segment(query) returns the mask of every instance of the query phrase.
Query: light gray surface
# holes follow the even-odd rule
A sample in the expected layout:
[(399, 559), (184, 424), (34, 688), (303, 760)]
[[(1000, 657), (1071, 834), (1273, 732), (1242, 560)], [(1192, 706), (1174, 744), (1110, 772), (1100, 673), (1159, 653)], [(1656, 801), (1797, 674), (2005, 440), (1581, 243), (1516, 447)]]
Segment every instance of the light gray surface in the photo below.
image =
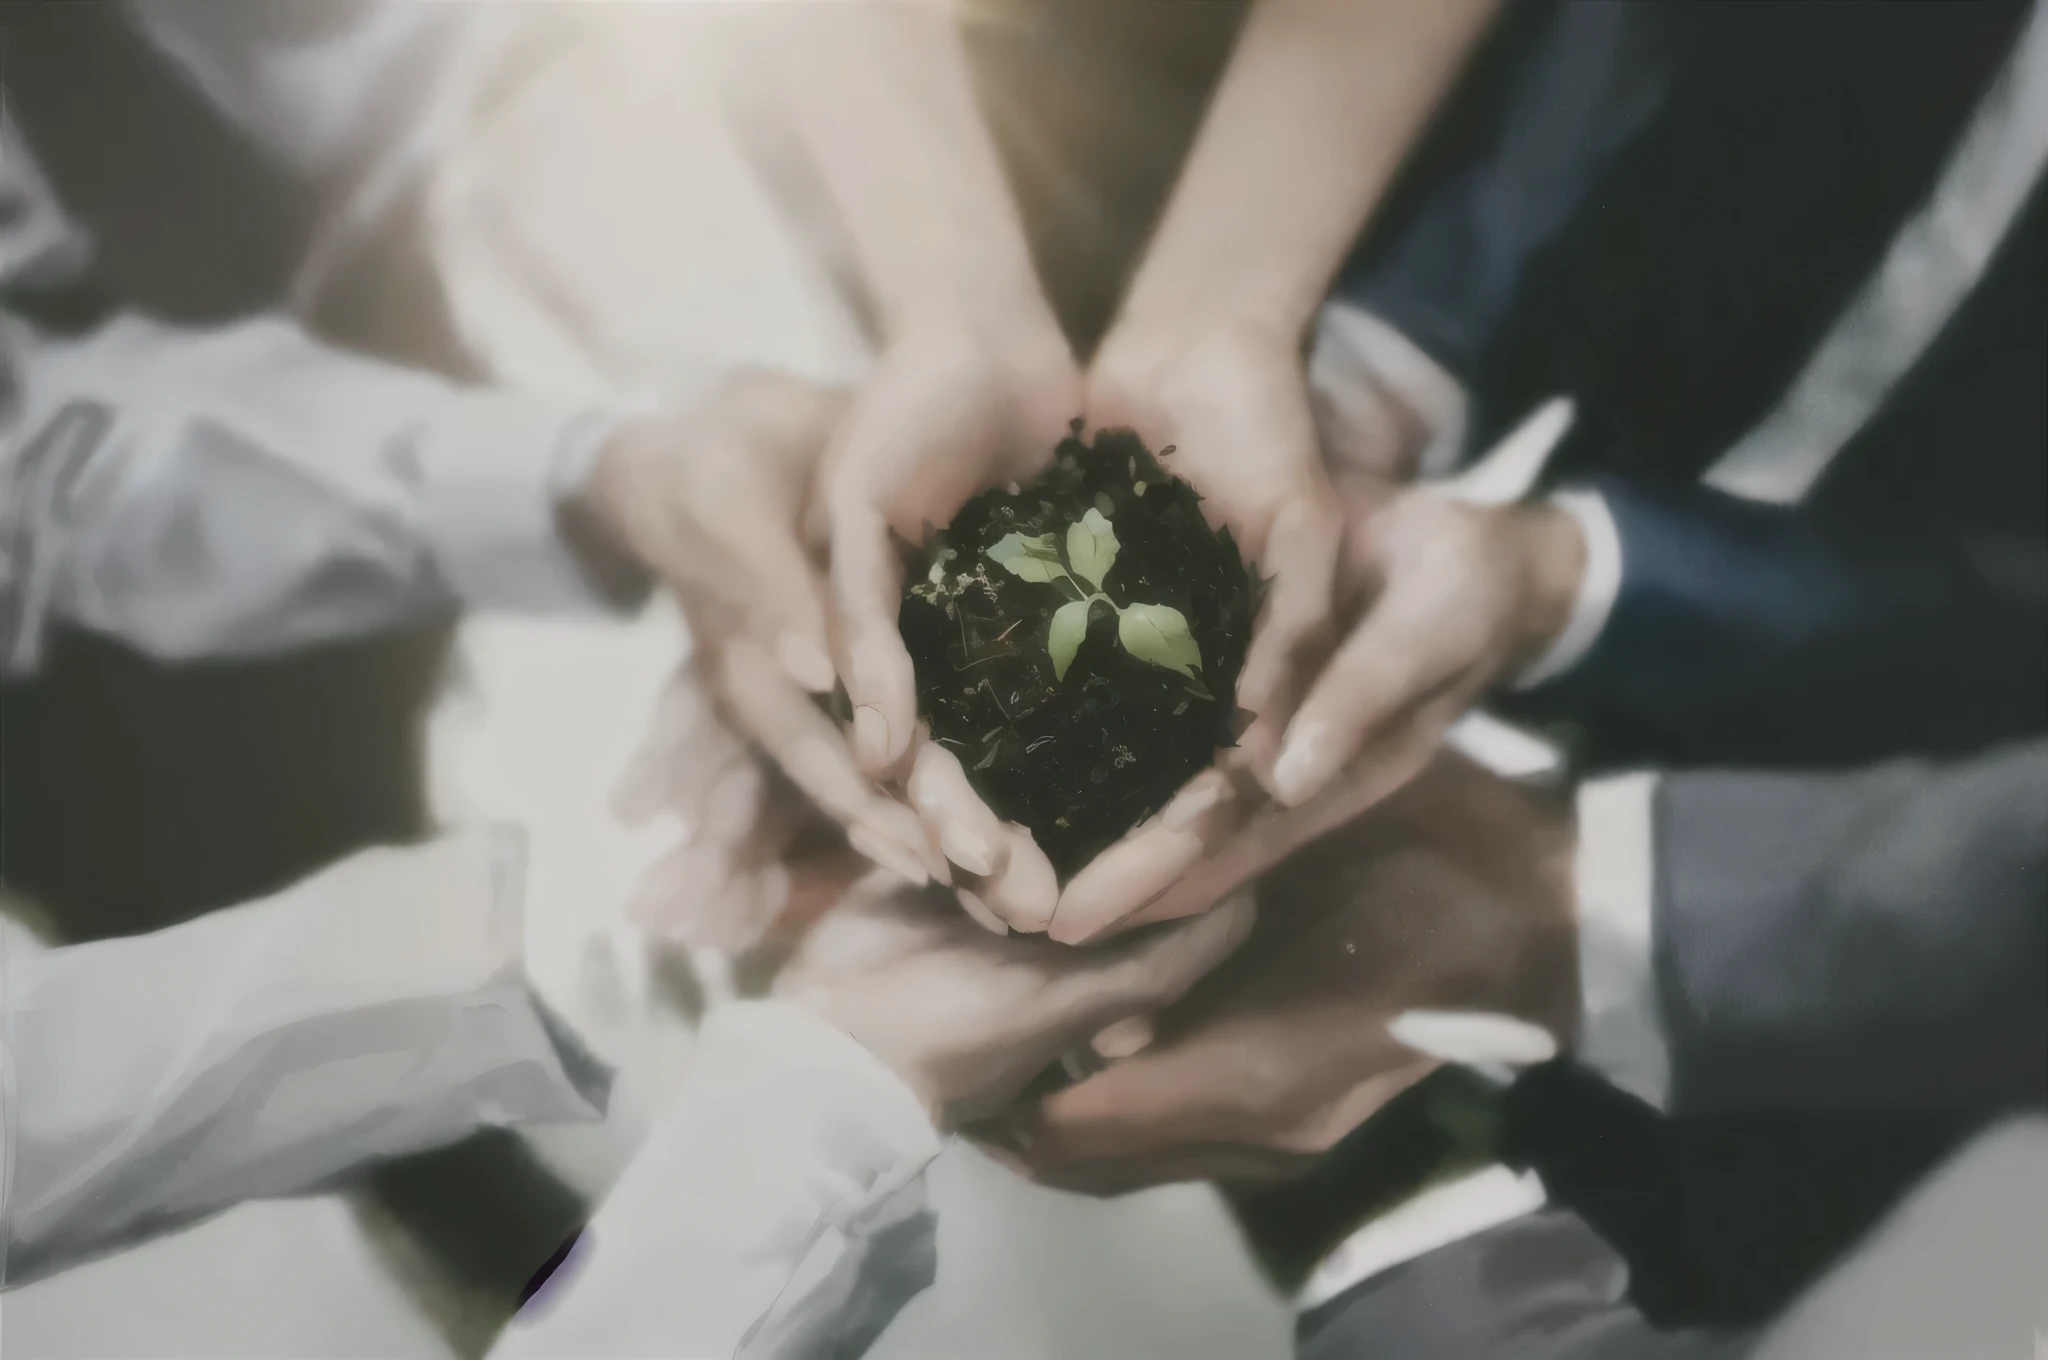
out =
[(453, 1355), (429, 1321), (414, 1309), (374, 1255), (346, 1204), (336, 1196), (307, 1200), (248, 1204), (198, 1226), (0, 1297), (0, 1355), (7, 1360), (318, 1360), (438, 1360)]

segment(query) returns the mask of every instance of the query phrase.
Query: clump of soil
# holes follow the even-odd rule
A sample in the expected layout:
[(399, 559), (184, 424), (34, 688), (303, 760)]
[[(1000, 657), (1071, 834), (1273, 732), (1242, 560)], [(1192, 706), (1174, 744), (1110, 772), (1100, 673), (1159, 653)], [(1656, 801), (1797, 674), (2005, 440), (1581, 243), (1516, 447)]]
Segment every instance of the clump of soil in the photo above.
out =
[[(1063, 880), (1140, 821), (1157, 811), (1240, 730), (1234, 699), (1255, 609), (1256, 582), (1228, 532), (1209, 528), (1194, 489), (1170, 474), (1131, 431), (1104, 431), (1092, 447), (1075, 437), (1062, 440), (1051, 468), (1032, 484), (979, 495), (912, 560), (898, 623), (916, 668), (921, 713), (935, 738), (957, 754), (973, 786), (997, 814), (1029, 828)], [(1054, 621), (1064, 605), (1066, 637), (1079, 639), (1059, 673)]]

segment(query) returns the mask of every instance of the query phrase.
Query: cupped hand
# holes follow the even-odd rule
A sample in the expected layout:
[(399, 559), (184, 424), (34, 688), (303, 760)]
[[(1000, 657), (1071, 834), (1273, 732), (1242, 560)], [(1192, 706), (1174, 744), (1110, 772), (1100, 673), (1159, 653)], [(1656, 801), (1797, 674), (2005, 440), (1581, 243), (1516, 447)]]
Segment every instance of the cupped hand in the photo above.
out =
[(614, 811), (630, 823), (668, 811), (681, 823), (679, 840), (644, 876), (628, 909), (629, 918), (652, 932), (690, 945), (738, 952), (792, 923), (806, 920), (819, 903), (836, 896), (845, 847), (914, 885), (945, 871), (914, 812), (880, 792), (856, 767), (836, 723), (752, 638), (706, 636), (660, 698), (647, 736), (614, 793)]
[(824, 478), (822, 505), (830, 539), (831, 583), (839, 666), (853, 710), (853, 747), (860, 766), (874, 780), (903, 785), (968, 879), (967, 889), (1008, 924), (1040, 929), (1050, 912), (1051, 867), (1028, 834), (997, 819), (920, 733), (914, 669), (897, 627), (903, 588), (902, 542), (918, 543), (949, 522), (970, 497), (987, 488), (1031, 480), (1050, 462), (1058, 442), (1080, 410), (1079, 378), (1066, 342), (1049, 317), (1017, 321), (991, 340), (989, 330), (960, 323), (911, 323), (890, 343), (834, 434)]
[(1345, 575), (1365, 596), (1357, 622), (1314, 684), (1288, 728), (1274, 777), (1275, 794), (1285, 804), (1299, 807), (1343, 772), (1362, 764), (1396, 782), (1420, 765), (1454, 721), (1486, 691), (1528, 669), (1566, 626), (1584, 567), (1585, 544), (1570, 514), (1550, 504), (1492, 506), (1467, 504), (1433, 489), (1417, 486), (1362, 514), (1351, 536)]
[(652, 724), (615, 797), (615, 811), (630, 821), (669, 811), (681, 822), (681, 841), (642, 881), (631, 911), (643, 924), (694, 943), (731, 949), (752, 943), (807, 891), (800, 848), (835, 839), (835, 827), (866, 857), (918, 883), (945, 870), (913, 812), (879, 793), (855, 765), (835, 724), (807, 693), (832, 687), (822, 536), (808, 532), (823, 452), (848, 403), (844, 394), (779, 373), (747, 370), (729, 379), (687, 412), (629, 423), (601, 451), (582, 496), (602, 527), (671, 589), (691, 628), (693, 658), (660, 698)]
[(1049, 929), (1056, 940), (1078, 943), (1126, 921), (1185, 872), (1204, 850), (1258, 805), (1289, 716), (1333, 638), (1333, 594), (1343, 524), (1320, 452), (1298, 345), (1252, 328), (1214, 324), (1176, 325), (1127, 321), (1106, 339), (1088, 375), (1088, 423), (1093, 428), (1131, 427), (1154, 450), (1172, 449), (1165, 466), (1200, 492), (1212, 524), (1229, 530), (1247, 561), (1269, 582), (1238, 685), (1237, 706), (1252, 716), (1237, 745), (1183, 789), (1162, 813), (1097, 857), (1065, 886)]
[(1540, 1061), (1573, 1039), (1579, 1002), (1571, 865), (1576, 841), (1569, 801), (1499, 781), (1458, 757), (1447, 755), (1386, 804), (1337, 828), (1298, 826), (1278, 833), (1299, 847), (1313, 830), (1323, 833), (1258, 883), (1259, 920), (1246, 944), (1154, 1021), (1151, 1044), (1078, 1083), (1007, 1112), (977, 1131), (1048, 1184), (1105, 1195), (1183, 1179), (1274, 1179), (1296, 1174), (1440, 1063), (1445, 1035), (1511, 1062)]
[(1015, 1099), (1030, 1082), (1077, 1045), (1114, 1022), (1170, 1004), (1246, 939), (1255, 914), (1248, 899), (1229, 904), (1201, 919), (1131, 936), (1098, 951), (1075, 952), (1036, 938), (992, 936), (964, 918), (950, 900), (928, 891), (858, 889), (811, 925), (775, 982), (776, 992), (809, 1007), (853, 1036), (904, 1079), (944, 1127), (986, 1117)]
[(1165, 466), (1200, 492), (1211, 524), (1230, 531), (1245, 559), (1269, 582), (1236, 693), (1238, 706), (1254, 716), (1240, 747), (1255, 777), (1264, 780), (1286, 722), (1333, 635), (1333, 593), (1342, 525), (1318, 445), (1299, 345), (1293, 337), (1255, 327), (1212, 323), (1185, 325), (1133, 321), (1120, 324), (1105, 341), (1088, 374), (1086, 419), (1091, 429), (1130, 427), (1155, 451), (1172, 447)]
[(1554, 506), (1477, 506), (1423, 485), (1393, 490), (1375, 479), (1342, 478), (1333, 493), (1345, 511), (1346, 531), (1338, 581), (1342, 616), (1353, 620), (1347, 636), (1319, 673), (1289, 726), (1272, 778), (1280, 806), (1303, 809), (1310, 817), (1279, 819), (1238, 752), (1226, 752), (1216, 768), (1197, 777), (1165, 811), (1104, 852), (1065, 887), (1053, 925), (1054, 937), (1082, 941), (1112, 930), (1199, 912), (1283, 854), (1273, 829), (1359, 813), (1399, 789), (1432, 759), (1450, 725), (1488, 689), (1526, 669), (1565, 626), (1583, 566), (1584, 548), (1575, 521)]
[(805, 527), (826, 442), (848, 405), (845, 393), (778, 372), (748, 369), (723, 382), (685, 411), (629, 422), (598, 454), (581, 496), (603, 529), (675, 594), (695, 632), (751, 637), (805, 687), (818, 692), (832, 687), (824, 577)]

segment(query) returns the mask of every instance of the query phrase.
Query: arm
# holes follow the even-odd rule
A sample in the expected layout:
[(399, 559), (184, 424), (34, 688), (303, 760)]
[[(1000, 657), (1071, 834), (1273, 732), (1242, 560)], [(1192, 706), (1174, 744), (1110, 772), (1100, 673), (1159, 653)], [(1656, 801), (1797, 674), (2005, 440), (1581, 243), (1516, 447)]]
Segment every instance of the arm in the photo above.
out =
[(881, 891), (858, 885), (805, 933), (776, 985), (784, 1000), (737, 1003), (713, 1016), (690, 1078), (568, 1259), (493, 1350), (493, 1360), (545, 1356), (738, 1355), (760, 1360), (859, 1355), (935, 1274), (934, 1223), (922, 1176), (941, 1145), (937, 1131), (985, 1118), (1092, 1033), (1175, 998), (1243, 939), (1252, 921), (1248, 902), (1151, 936), (1080, 954), (1040, 940), (998, 937), (933, 895)]
[(0, 510), (0, 666), (31, 667), (52, 617), (110, 634), (163, 660), (263, 653), (398, 626), (470, 603), (532, 607), (591, 605), (630, 597), (640, 586), (618, 551), (593, 533), (573, 549), (561, 534), (575, 535), (583, 481), (616, 421), (585, 407), (528, 395), (468, 388), (323, 345), (282, 316), (190, 330), (119, 312), (91, 327), (61, 329), (35, 324), (90, 293), (91, 240), (66, 214), (12, 121), (0, 120)]
[(941, 1148), (940, 1138), (909, 1087), (856, 1041), (799, 1006), (741, 1001), (715, 1013), (704, 1030), (688, 1079), (581, 1237), (568, 1263), (523, 1310), (491, 1352), (492, 1360), (555, 1356), (740, 1355), (759, 1358), (862, 1353), (902, 1306), (932, 1283), (936, 1270), (935, 1218), (925, 1187), (924, 1169)]
[(1506, 1106), (1510, 1158), (1539, 1167), (1555, 1201), (1571, 1205), (1630, 1258), (1632, 1298), (1662, 1324), (1753, 1322), (1771, 1315), (1875, 1221), (1894, 1196), (1986, 1118), (2048, 1098), (2048, 748), (2038, 741), (1946, 766), (1906, 761), (1838, 775), (1731, 772), (1625, 776), (1584, 785), (1577, 803), (1577, 909), (1583, 1006), (1577, 1057), (1634, 1101), (1571, 1066), (1548, 1065), (1517, 1084)]
[(268, 899), (148, 935), (0, 960), (0, 1282), (10, 1287), (220, 1211), (243, 1199), (307, 1193), (363, 1162), (452, 1142), (490, 1123), (599, 1117), (606, 1080), (553, 1029), (528, 992), (519, 957), (520, 844), (504, 835), (467, 835), (413, 849), (370, 851)]
[(400, 626), (471, 603), (534, 607), (594, 605), (608, 596), (558, 532), (557, 510), (613, 427), (602, 414), (537, 397), (470, 389), (323, 346), (282, 318), (259, 319), (198, 332), (123, 315), (80, 337), (55, 337), (12, 318), (0, 319), (16, 392), (6, 414), (6, 555), (14, 611), (7, 661), (29, 666), (51, 616), (115, 636), (161, 659), (260, 654)]
[[(1331, 412), (1319, 411), (1326, 456), (1368, 455), (1368, 467), (1399, 477), (1419, 452), (1424, 473), (1443, 473), (1463, 450), (1462, 383), (1474, 382), (1535, 258), (1577, 212), (1603, 173), (1635, 141), (1663, 106), (1670, 78), (1668, 15), (1658, 7), (1564, 0), (1526, 22), (1522, 13), (1504, 17), (1496, 50), (1474, 60), (1475, 88), (1462, 90), (1443, 125), (1417, 153), (1418, 183), (1400, 192), (1342, 272), (1318, 317), (1310, 362), (1311, 389)], [(1369, 438), (1357, 425), (1368, 419), (1373, 395), (1422, 424), (1405, 442)]]
[(1899, 750), (1955, 752), (2048, 728), (2048, 549), (2026, 540), (1989, 540), (1935, 528), (1859, 526), (1817, 511), (1761, 505), (1703, 488), (1653, 488), (1602, 478), (1576, 500), (1575, 514), (1591, 546), (1580, 592), (1584, 622), (1576, 647), (1551, 657), (1525, 701), (1536, 715), (1569, 717), (1671, 759), (1846, 761), (1875, 759)]
[(847, 231), (885, 343), (928, 324), (984, 323), (1008, 328), (1049, 327), (1055, 331), (1006, 179), (974, 94), (966, 53), (946, 4), (877, 4), (862, 0), (835, 0), (788, 19), (770, 17), (760, 34), (762, 58), (779, 83), (802, 141)]
[[(1378, 0), (1266, 0), (1253, 7), (1159, 227), (1088, 372), (1086, 420), (1093, 428), (1131, 428), (1153, 449), (1173, 448), (1172, 469), (1204, 497), (1204, 512), (1270, 583), (1237, 686), (1236, 704), (1253, 718), (1216, 769), (1196, 775), (1161, 816), (1106, 850), (1065, 884), (1051, 929), (1062, 940), (1079, 940), (1136, 911), (1188, 872), (1193, 839), (1176, 831), (1226, 801), (1242, 811), (1259, 785), (1273, 792), (1281, 735), (1328, 645), (1339, 605), (1337, 571), (1344, 526), (1318, 444), (1302, 352), (1310, 321), (1343, 256), (1494, 11), (1491, 0), (1461, 0), (1425, 6)], [(1020, 929), (1041, 924), (1004, 916)]]
[(1336, 0), (1264, 0), (1254, 7), (1158, 230), (1124, 304), (1119, 327), (1159, 316), (1235, 320), (1297, 340), (1347, 251), (1494, 11), (1492, 0), (1463, 0), (1432, 6)]
[[(918, 718), (913, 664), (898, 631), (903, 569), (896, 537), (920, 542), (928, 526), (944, 525), (980, 489), (1035, 477), (1080, 409), (1079, 382), (1068, 342), (1044, 299), (1002, 170), (973, 94), (966, 54), (947, 5), (838, 3), (765, 7), (761, 54), (848, 234), (872, 304), (882, 350), (828, 448), (820, 498), (830, 537), (830, 586), (837, 627), (835, 664), (852, 703), (852, 746), (866, 775), (892, 786), (905, 782), (918, 758)], [(951, 835), (990, 903), (1010, 919), (1045, 921), (1056, 893), (1051, 865), (1023, 828), (1003, 824), (971, 795), (961, 811), (977, 831)], [(922, 849), (924, 871), (945, 882), (950, 873), (935, 850)]]
[(1655, 892), (1651, 934), (1659, 1020), (1670, 1058), (1672, 1108), (1681, 1113), (1884, 1108), (1911, 1112), (1996, 1109), (2048, 1100), (2048, 745), (2035, 741), (1946, 766), (1904, 762), (1830, 775), (1711, 773), (1671, 775), (1660, 782), (1653, 807)]

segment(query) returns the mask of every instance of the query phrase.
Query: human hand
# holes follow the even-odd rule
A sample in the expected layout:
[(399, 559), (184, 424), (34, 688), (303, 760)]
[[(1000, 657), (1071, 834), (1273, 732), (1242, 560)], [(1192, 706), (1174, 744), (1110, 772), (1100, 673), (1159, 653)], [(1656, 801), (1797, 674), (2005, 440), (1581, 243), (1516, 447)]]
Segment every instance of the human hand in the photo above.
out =
[(669, 811), (681, 822), (679, 841), (642, 877), (627, 914), (646, 930), (691, 945), (737, 953), (837, 897), (844, 880), (844, 849), (917, 885), (942, 868), (913, 812), (879, 792), (856, 767), (836, 723), (750, 638), (701, 641), (689, 664), (674, 677), (658, 701), (650, 730), (614, 792), (613, 811), (630, 824)]
[(1320, 452), (1297, 337), (1266, 326), (1175, 318), (1119, 321), (1088, 372), (1086, 421), (1091, 429), (1130, 427), (1154, 450), (1173, 448), (1167, 468), (1199, 491), (1212, 524), (1229, 530), (1243, 556), (1271, 581), (1238, 683), (1237, 704), (1255, 717), (1240, 739), (1239, 758), (1260, 781), (1266, 779), (1280, 736), (1309, 675), (1330, 644), (1335, 573), (1342, 527)]
[(917, 883), (943, 867), (913, 813), (879, 794), (856, 769), (835, 726), (804, 691), (831, 688), (821, 536), (806, 533), (822, 451), (847, 403), (846, 395), (783, 374), (756, 370), (737, 374), (689, 411), (630, 423), (602, 449), (582, 494), (599, 525), (672, 588), (693, 634), (693, 662), (664, 693), (647, 737), (619, 785), (613, 808), (628, 822), (671, 811), (682, 823), (682, 840), (643, 878), (630, 913), (645, 925), (702, 944), (736, 949), (752, 942), (808, 890), (802, 863), (791, 849), (835, 840), (821, 816), (838, 824), (858, 851)]
[(1332, 588), (1342, 526), (1318, 448), (1298, 347), (1254, 327), (1206, 323), (1187, 325), (1123, 321), (1106, 341), (1088, 376), (1088, 421), (1092, 427), (1131, 427), (1154, 449), (1174, 448), (1166, 466), (1201, 492), (1211, 522), (1228, 529), (1246, 559), (1271, 581), (1239, 681), (1237, 706), (1253, 716), (1235, 748), (1221, 753), (1215, 767), (1195, 777), (1164, 810), (1080, 870), (1064, 888), (1049, 927), (1053, 939), (1078, 943), (1124, 921), (1177, 879), (1220, 832), (1211, 823), (1238, 817), (1258, 802), (1289, 713), (1332, 638)]
[(853, 711), (853, 746), (861, 768), (875, 780), (907, 781), (909, 795), (936, 841), (963, 872), (970, 911), (984, 901), (1005, 920), (1021, 925), (1050, 918), (1055, 880), (1050, 864), (1026, 831), (999, 821), (971, 791), (948, 754), (920, 738), (913, 664), (899, 632), (904, 569), (896, 538), (919, 543), (932, 528), (945, 526), (972, 495), (991, 486), (1030, 479), (1044, 467), (1080, 405), (1078, 379), (1068, 347), (1042, 302), (1016, 307), (1014, 324), (998, 332), (987, 322), (907, 322), (833, 436), (824, 489), (841, 668)]
[(804, 687), (820, 692), (833, 686), (823, 578), (816, 559), (821, 544), (806, 536), (805, 527), (822, 452), (847, 403), (846, 394), (778, 372), (751, 369), (728, 379), (688, 411), (629, 422), (599, 453), (580, 496), (602, 530), (674, 591), (698, 640), (748, 635)]
[(1196, 920), (1128, 937), (1096, 951), (1074, 952), (1041, 939), (994, 937), (967, 920), (941, 895), (900, 890), (858, 891), (815, 921), (776, 980), (777, 992), (809, 1007), (853, 1036), (903, 1078), (941, 1125), (958, 1127), (1002, 1108), (1061, 1056), (1109, 1024), (1170, 1004), (1246, 939), (1255, 914), (1247, 897)]
[[(1526, 668), (1561, 631), (1575, 599), (1586, 553), (1575, 520), (1553, 507), (1480, 505), (1429, 487), (1396, 488), (1377, 476), (1339, 469), (1334, 494), (1347, 522), (1339, 585), (1339, 617), (1353, 620), (1349, 635), (1322, 672), (1290, 725), (1275, 776), (1283, 805), (1311, 809), (1326, 829), (1395, 791), (1430, 760), (1450, 725), (1490, 686)], [(1052, 930), (1056, 938), (1084, 941), (1107, 931), (1198, 911), (1278, 858), (1279, 829), (1307, 825), (1302, 817), (1278, 820), (1244, 765), (1227, 752), (1216, 768), (1197, 776), (1165, 811), (1108, 849), (1065, 887)], [(1547, 451), (1517, 434), (1501, 451), (1521, 463), (1529, 450)], [(1534, 436), (1554, 439), (1555, 421)]]
[(1568, 802), (1500, 781), (1455, 755), (1444, 755), (1396, 797), (1294, 855), (1258, 884), (1260, 919), (1244, 947), (1155, 1020), (1153, 1043), (1077, 1084), (1007, 1112), (977, 1131), (1047, 1184), (1107, 1195), (1183, 1178), (1275, 1179), (1298, 1173), (1439, 1062), (1396, 1038), (1404, 1011), (1482, 1012), (1534, 1023), (1564, 1045), (1573, 1037), (1579, 1005), (1571, 864), (1576, 836)]
[(1416, 486), (1381, 504), (1356, 505), (1343, 569), (1347, 583), (1363, 602), (1351, 631), (1329, 661), (1289, 725), (1274, 776), (1274, 792), (1289, 807), (1308, 802), (1341, 771), (1365, 763), (1396, 783), (1418, 767), (1449, 727), (1484, 691), (1530, 668), (1564, 630), (1585, 568), (1586, 545), (1574, 517), (1552, 504), (1472, 505), (1431, 488)]

